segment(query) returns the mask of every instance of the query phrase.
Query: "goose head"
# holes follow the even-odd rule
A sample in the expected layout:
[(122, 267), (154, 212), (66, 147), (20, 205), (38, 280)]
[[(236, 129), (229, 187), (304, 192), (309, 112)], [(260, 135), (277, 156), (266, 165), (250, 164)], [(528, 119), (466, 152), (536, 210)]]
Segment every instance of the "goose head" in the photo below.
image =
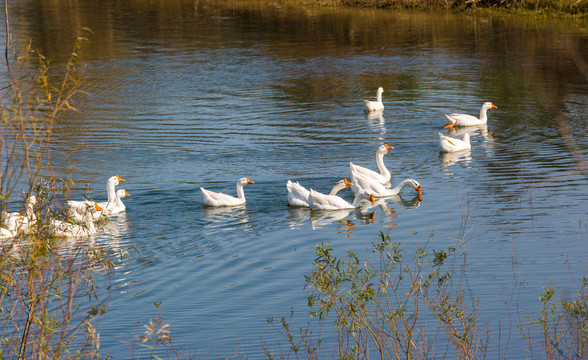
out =
[(250, 180), (246, 177), (245, 177), (243, 178), (242, 178), (238, 180), (238, 184), (240, 184), (242, 186), (249, 184), (253, 184), (254, 182)]
[(497, 106), (496, 106), (491, 102), (486, 102), (483, 104), (483, 108), (487, 110), (494, 108), (497, 108)]
[(124, 182), (125, 180), (121, 178), (117, 175), (115, 175), (111, 177), (107, 180), (108, 185), (109, 184), (114, 184), (114, 186), (120, 185), (119, 184), (120, 182)]
[(419, 197), (422, 193), (422, 186), (419, 182), (415, 181), (417, 180), (409, 179), (409, 183), (408, 183), (412, 188), (416, 190), (419, 195)]
[(378, 152), (384, 154), (388, 152), (390, 150), (395, 148), (386, 144), (382, 144), (378, 149)]

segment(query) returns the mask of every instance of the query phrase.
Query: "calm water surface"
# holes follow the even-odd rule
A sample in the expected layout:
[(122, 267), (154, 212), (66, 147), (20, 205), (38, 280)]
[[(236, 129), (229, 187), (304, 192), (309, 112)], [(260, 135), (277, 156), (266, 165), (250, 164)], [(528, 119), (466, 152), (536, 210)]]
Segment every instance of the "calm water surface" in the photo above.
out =
[[(382, 231), (409, 252), (425, 242), (430, 249), (460, 248), (448, 261), (454, 280), (480, 301), (480, 327), (494, 333), (512, 331), (506, 354), (514, 359), (528, 356), (515, 324), (520, 321), (519, 309), (528, 315), (539, 309), (538, 295), (550, 284), (570, 295), (586, 273), (588, 229), (588, 178), (570, 153), (570, 148), (583, 158), (588, 152), (588, 83), (573, 58), (588, 59), (588, 23), (579, 21), (412, 13), (378, 10), (324, 10), (249, 5), (211, 6), (190, 2), (76, 2), (75, 6), (22, 1), (11, 3), (18, 39), (32, 38), (33, 45), (58, 63), (64, 59), (79, 25), (95, 31), (83, 57), (87, 66), (83, 88), (87, 93), (76, 100), (80, 111), (58, 121), (51, 146), (53, 162), (59, 175), (73, 177), (78, 191), (103, 200), (106, 178), (118, 173), (125, 181), (127, 211), (94, 240), (94, 245), (129, 252), (103, 282), (113, 285), (107, 314), (100, 320), (101, 351), (122, 359), (132, 353), (125, 342), (144, 332), (143, 325), (158, 314), (154, 301), (172, 328), (175, 343), (197, 357), (262, 358), (262, 341), (277, 349), (288, 344), (265, 320), (295, 312), (294, 327), (304, 326), (308, 320), (303, 275), (311, 273), (316, 245), (328, 241), (340, 254), (350, 250), (364, 256)], [(349, 162), (376, 169), (375, 151), (383, 142), (396, 147), (384, 157), (395, 183), (411, 177), (423, 184), (422, 202), (407, 188), (396, 198), (383, 199), (376, 208), (330, 213), (287, 208), (285, 183), (289, 179), (324, 192), (348, 174)], [(445, 122), (443, 114), (453, 112), (477, 114), (483, 101), (491, 101), (499, 107), (489, 112), (489, 125), (470, 129), (473, 150), (459, 155), (439, 155), (437, 138)], [(246, 176), (256, 183), (245, 188), (247, 206), (218, 209), (204, 207), (199, 188), (234, 193), (236, 179)], [(379, 116), (365, 116), (361, 100), (374, 98), (378, 86), (384, 87), (385, 111)], [(560, 134), (567, 128), (575, 139), (572, 146)], [(489, 357), (497, 355), (497, 345), (490, 343)], [(340, 193), (350, 201), (350, 191)]]

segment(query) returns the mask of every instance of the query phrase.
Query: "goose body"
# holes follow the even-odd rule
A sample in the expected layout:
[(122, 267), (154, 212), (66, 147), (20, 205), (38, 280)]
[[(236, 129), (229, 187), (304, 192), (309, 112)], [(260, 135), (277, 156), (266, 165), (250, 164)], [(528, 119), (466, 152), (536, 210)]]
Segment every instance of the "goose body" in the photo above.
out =
[(382, 87), (377, 88), (377, 96), (376, 101), (364, 100), (364, 110), (367, 111), (376, 111), (383, 110), (384, 106), (382, 100), (382, 95), (384, 91)]
[(93, 203), (92, 205), (87, 207), (84, 212), (75, 211), (71, 212), (68, 212), (68, 218), (74, 222), (78, 224), (83, 224), (88, 221), (92, 221), (94, 222), (99, 220), (102, 215), (104, 215), (103, 208), (97, 203)]
[[(88, 238), (94, 235), (97, 231), (91, 216), (82, 217), (78, 220), (82, 222), (79, 224), (57, 219), (51, 219), (50, 222), (49, 229), (52, 234), (57, 237), (79, 239)], [(103, 210), (97, 203), (94, 203), (95, 210), (99, 212)]]
[(373, 194), (374, 197), (384, 197), (391, 196), (399, 194), (402, 189), (406, 187), (410, 187), (414, 189), (420, 196), (422, 187), (420, 183), (413, 179), (407, 179), (401, 182), (400, 184), (393, 188), (388, 188), (380, 183), (369, 178), (356, 174), (352, 179), (354, 184), (351, 188), (354, 193), (363, 192), (367, 192)]
[(125, 197), (129, 197), (131, 195), (124, 189), (120, 189), (115, 192), (115, 197), (113, 201), (98, 203), (98, 205), (102, 208), (105, 215), (111, 215), (120, 213), (125, 211), (127, 206), (123, 203), (121, 199)]
[(6, 228), (2, 227), (0, 227), (0, 240), (4, 240), (14, 238), (16, 235), (12, 232)]
[(3, 233), (7, 236), (9, 232), (15, 236), (19, 233), (27, 231), (34, 224), (36, 220), (36, 216), (34, 212), (34, 206), (37, 202), (36, 200), (36, 196), (28, 196), (26, 203), (26, 209), (24, 215), (18, 212), (11, 212), (13, 213), (4, 212), (2, 218), (3, 219), (2, 228), (9, 230)]
[(91, 219), (87, 218), (84, 224), (77, 224), (66, 221), (55, 219), (51, 220), (50, 225), (50, 230), (53, 235), (58, 237), (67, 238), (73, 238), (78, 239), (92, 237), (97, 231), (93, 221)]
[(384, 93), (384, 89), (380, 87), (379, 87), (377, 92), (376, 93), (376, 101), (364, 100), (363, 103), (363, 109), (366, 111), (373, 111), (384, 110), (384, 103), (382, 103), (382, 94)]
[(350, 163), (350, 172), (353, 178), (353, 174), (361, 174), (366, 177), (373, 179), (379, 182), (384, 185), (388, 184), (391, 178), (391, 174), (385, 165), (383, 160), (384, 156), (389, 150), (393, 149), (393, 147), (386, 144), (382, 144), (376, 152), (376, 163), (379, 170), (379, 173), (370, 169), (357, 165)]
[(374, 196), (364, 191), (358, 193), (352, 203), (350, 203), (344, 199), (336, 195), (329, 195), (323, 194), (311, 189), (309, 193), (308, 203), (310, 208), (314, 210), (332, 210), (353, 209), (361, 205), (361, 200), (365, 199), (369, 199), (373, 204), (374, 200)]
[(245, 185), (255, 183), (247, 178), (242, 178), (237, 181), (236, 190), (237, 188), (237, 197), (222, 193), (218, 192), (209, 191), (204, 188), (200, 188), (203, 196), (205, 205), (212, 206), (235, 206), (245, 204), (246, 200), (244, 195), (243, 186)]
[(469, 133), (465, 133), (462, 139), (455, 138), (446, 136), (440, 133), (439, 134), (439, 138), (440, 136), (439, 142), (440, 152), (454, 152), (471, 149), (470, 138)]
[(474, 116), (466, 114), (445, 114), (448, 124), (443, 127), (447, 128), (457, 126), (472, 126), (486, 124), (487, 122), (487, 110), (494, 108), (498, 108), (493, 103), (489, 102), (485, 102), (482, 106), (480, 111), (480, 115), (479, 119)]
[[(289, 179), (286, 185), (288, 193), (288, 206), (299, 207), (309, 207), (308, 199), (310, 194), (309, 190), (308, 190), (297, 182), (291, 182)], [(329, 195), (335, 195), (341, 190), (348, 186), (352, 185), (346, 178), (337, 182), (330, 191)]]

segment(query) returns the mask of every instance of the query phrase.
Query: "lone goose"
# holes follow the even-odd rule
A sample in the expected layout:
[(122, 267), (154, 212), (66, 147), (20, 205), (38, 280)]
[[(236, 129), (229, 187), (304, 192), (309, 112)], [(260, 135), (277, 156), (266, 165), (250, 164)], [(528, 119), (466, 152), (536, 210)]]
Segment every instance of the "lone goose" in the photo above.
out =
[(448, 128), (456, 126), (472, 126), (486, 124), (487, 122), (487, 110), (494, 108), (498, 108), (493, 103), (489, 102), (485, 102), (482, 106), (480, 111), (480, 115), (479, 119), (474, 116), (466, 114), (453, 114), (445, 115), (449, 123), (443, 127)]
[(440, 150), (443, 152), (455, 152), (464, 150), (471, 149), (470, 138), (469, 132), (463, 135), (463, 139), (459, 139), (446, 136), (438, 132), (440, 138), (439, 143)]
[(364, 100), (364, 110), (367, 111), (374, 111), (383, 110), (384, 106), (382, 102), (382, 95), (384, 91), (382, 87), (377, 88), (377, 97), (376, 101)]
[(238, 196), (236, 197), (222, 193), (209, 191), (204, 188), (200, 188), (203, 196), (205, 205), (212, 206), (233, 206), (245, 204), (246, 200), (244, 195), (243, 186), (249, 184), (253, 184), (254, 182), (245, 177), (238, 180), (236, 187)]

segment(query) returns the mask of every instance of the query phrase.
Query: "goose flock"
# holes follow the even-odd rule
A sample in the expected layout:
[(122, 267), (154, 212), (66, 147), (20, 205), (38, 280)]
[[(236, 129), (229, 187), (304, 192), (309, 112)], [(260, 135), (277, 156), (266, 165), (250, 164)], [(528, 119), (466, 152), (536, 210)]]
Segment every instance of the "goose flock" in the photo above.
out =
[[(125, 180), (116, 175), (114, 175), (107, 180), (107, 201), (101, 202), (96, 202), (89, 200), (67, 201), (67, 215), (66, 219), (51, 218), (46, 220), (49, 232), (54, 236), (62, 238), (72, 238), (76, 239), (89, 237), (95, 234), (99, 229), (99, 225), (104, 217), (106, 217), (124, 212), (126, 208), (121, 199), (130, 196), (126, 190), (122, 189), (116, 190), (115, 187)], [(35, 196), (28, 196), (26, 203), (26, 209), (24, 213), (14, 212), (10, 213), (6, 212), (2, 212), (2, 220), (0, 224), (0, 240), (11, 239), (24, 234), (34, 229), (34, 227), (40, 224), (35, 214), (34, 207), (37, 201)]]
[[(379, 172), (351, 163), (349, 165), (351, 182), (346, 178), (337, 182), (328, 194), (321, 193), (313, 189), (308, 190), (297, 182), (287, 181), (286, 186), (288, 197), (288, 206), (299, 207), (307, 207), (313, 210), (338, 210), (355, 208), (361, 205), (362, 200), (369, 200), (374, 203), (374, 197), (384, 197), (397, 195), (404, 187), (412, 187), (421, 197), (422, 185), (414, 179), (406, 179), (395, 187), (391, 187), (391, 173), (386, 167), (383, 160), (386, 153), (394, 148), (384, 143), (376, 150), (376, 163)], [(214, 192), (201, 188), (205, 205), (212, 206), (231, 206), (242, 205), (246, 203), (243, 186), (252, 183), (248, 178), (242, 178), (237, 181), (237, 197), (232, 196), (224, 193)], [(482, 105), (479, 118), (465, 114), (451, 114), (445, 115), (448, 123), (444, 128), (472, 126), (486, 124), (487, 120), (487, 110), (497, 107), (489, 101)], [(471, 149), (470, 136), (467, 132), (462, 139), (450, 137), (439, 133), (439, 147), (441, 152), (456, 152)], [(364, 109), (365, 113), (380, 112), (384, 110), (384, 105), (382, 101), (383, 87), (378, 87), (376, 94), (376, 101), (364, 100)], [(350, 203), (336, 194), (347, 187), (351, 188), (355, 197), (354, 201)]]
[[(375, 153), (377, 171), (349, 162), (349, 180), (345, 178), (337, 182), (328, 194), (312, 189), (307, 189), (298, 182), (287, 181), (286, 186), (288, 200), (287, 205), (293, 207), (304, 207), (313, 210), (340, 210), (358, 208), (365, 200), (375, 204), (374, 198), (380, 198), (397, 195), (406, 187), (414, 189), (420, 198), (422, 191), (422, 185), (414, 179), (407, 179), (392, 187), (391, 174), (384, 163), (384, 157), (393, 147), (383, 143)], [(67, 238), (81, 238), (91, 236), (97, 232), (100, 220), (106, 217), (124, 212), (126, 208), (121, 199), (130, 195), (124, 189), (116, 190), (116, 186), (125, 180), (116, 175), (107, 179), (107, 200), (100, 202), (87, 200), (67, 201), (67, 220), (48, 219), (49, 229), (55, 236)], [(0, 224), (0, 239), (13, 238), (31, 229), (37, 222), (34, 209), (36, 202), (36, 196), (28, 196), (24, 213), (15, 212), (11, 213), (3, 212)], [(244, 176), (236, 182), (236, 196), (200, 188), (206, 206), (221, 207), (244, 205), (246, 201), (243, 186), (255, 183)], [(465, 114), (446, 114), (447, 122), (444, 128), (475, 126), (487, 123), (487, 111), (497, 107), (490, 102), (485, 102), (481, 108), (479, 118)], [(470, 135), (466, 132), (461, 139), (450, 137), (439, 132), (439, 150), (444, 153), (460, 152), (471, 148)], [(378, 87), (376, 94), (376, 101), (364, 100), (364, 111), (368, 114), (381, 112), (385, 109), (382, 101), (383, 87)], [(351, 189), (355, 200), (349, 202), (337, 194), (345, 188)]]

